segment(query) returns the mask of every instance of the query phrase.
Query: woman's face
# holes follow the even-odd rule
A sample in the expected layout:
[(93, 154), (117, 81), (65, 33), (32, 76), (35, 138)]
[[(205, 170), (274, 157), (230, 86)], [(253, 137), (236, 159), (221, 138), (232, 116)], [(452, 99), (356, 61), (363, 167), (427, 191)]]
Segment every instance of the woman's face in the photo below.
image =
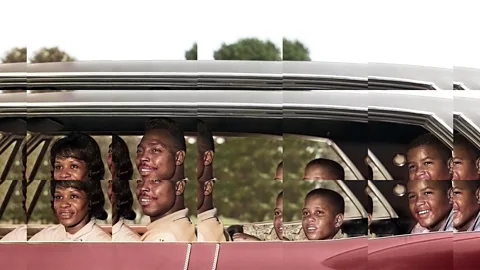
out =
[(86, 162), (72, 157), (64, 158), (57, 157), (55, 160), (54, 169), (54, 180), (88, 180), (88, 170)]
[(89, 220), (88, 213), (88, 201), (87, 196), (85, 192), (71, 187), (65, 188), (59, 187), (55, 189), (54, 200), (54, 207), (55, 213), (60, 223), (65, 227), (67, 232), (73, 234), (77, 232), (87, 224)]

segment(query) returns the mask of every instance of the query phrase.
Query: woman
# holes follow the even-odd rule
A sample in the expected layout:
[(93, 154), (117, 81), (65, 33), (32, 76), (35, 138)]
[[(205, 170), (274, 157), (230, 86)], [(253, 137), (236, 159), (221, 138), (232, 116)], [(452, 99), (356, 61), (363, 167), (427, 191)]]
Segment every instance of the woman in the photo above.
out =
[(104, 178), (105, 170), (103, 161), (102, 161), (100, 148), (96, 141), (88, 135), (80, 132), (73, 132), (58, 140), (52, 147), (50, 152), (51, 174), (53, 180), (101, 180)]
[(140, 241), (140, 236), (123, 222), (126, 218), (128, 220), (133, 220), (136, 218), (136, 214), (132, 208), (134, 202), (129, 183), (133, 174), (133, 166), (130, 158), (128, 146), (123, 139), (116, 135), (112, 135), (112, 143), (109, 147), (109, 154), (107, 159), (108, 167), (112, 175), (112, 180), (109, 181), (108, 195), (112, 206), (112, 224), (114, 224), (112, 228), (112, 241), (120, 241), (124, 242), (135, 241)]
[(61, 224), (49, 226), (33, 236), (29, 241), (42, 241), (46, 242), (57, 241), (73, 241), (96, 242), (107, 242), (111, 241), (111, 236), (96, 224), (96, 219), (106, 220), (108, 216), (104, 208), (104, 200), (97, 199), (103, 196), (103, 192), (94, 181), (87, 180), (83, 181), (61, 180), (51, 181), (50, 190), (52, 198), (51, 205), (55, 215)]

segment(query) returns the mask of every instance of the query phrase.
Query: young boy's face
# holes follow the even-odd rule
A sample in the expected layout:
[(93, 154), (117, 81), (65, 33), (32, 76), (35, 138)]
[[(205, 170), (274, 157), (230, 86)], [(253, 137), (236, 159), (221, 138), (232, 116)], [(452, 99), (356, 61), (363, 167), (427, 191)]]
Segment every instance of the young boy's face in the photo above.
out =
[(460, 231), (466, 231), (470, 226), (475, 219), (480, 209), (480, 206), (477, 199), (476, 194), (476, 189), (475, 189), (465, 181), (453, 181), (453, 189), (452, 193), (453, 207), (453, 223), (455, 228)]
[(454, 145), (452, 164), (453, 180), (480, 180), (480, 175), (478, 171), (477, 164), (477, 160), (469, 152), (464, 146), (460, 145)]
[(274, 210), (274, 227), (276, 234), (279, 239), (283, 239), (283, 196), (278, 196), (277, 200), (276, 201), (276, 206)]
[(336, 179), (339, 178), (335, 176), (329, 169), (324, 166), (318, 166), (312, 165), (314, 166), (307, 166), (305, 169), (304, 176), (303, 180), (343, 180), (341, 179)]
[(451, 180), (451, 174), (450, 174), (447, 161), (443, 160), (439, 152), (432, 146), (419, 146), (409, 150), (407, 154), (407, 160), (409, 176), (409, 180)]
[(446, 191), (440, 186), (438, 181), (431, 181), (420, 180), (416, 181), (408, 181), (408, 192), (409, 208), (413, 217), (421, 226), (433, 231), (439, 230), (441, 224), (447, 217), (451, 209), (448, 196), (448, 191)]
[(328, 200), (320, 196), (308, 196), (305, 200), (303, 211), (302, 226), (308, 240), (319, 240), (332, 239), (339, 230), (343, 222), (343, 214), (335, 214), (333, 210), (334, 208)]

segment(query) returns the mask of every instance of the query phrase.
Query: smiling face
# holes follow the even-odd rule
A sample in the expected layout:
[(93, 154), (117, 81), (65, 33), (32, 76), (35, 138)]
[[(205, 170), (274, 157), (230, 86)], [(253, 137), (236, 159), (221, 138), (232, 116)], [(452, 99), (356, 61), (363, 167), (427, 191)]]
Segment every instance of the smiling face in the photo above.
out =
[(87, 224), (89, 220), (88, 211), (88, 201), (87, 196), (85, 192), (74, 188), (69, 187), (67, 188), (59, 187), (55, 189), (54, 200), (54, 207), (55, 213), (60, 223), (66, 228), (67, 232), (73, 234), (77, 232)]
[(283, 195), (281, 195), (277, 197), (276, 204), (274, 211), (274, 227), (276, 234), (279, 239), (283, 239)]
[(478, 161), (465, 146), (461, 145), (454, 145), (453, 156), (451, 164), (453, 175), (453, 180), (480, 180), (480, 176), (479, 171), (477, 165)]
[(407, 186), (408, 188), (408, 192), (409, 208), (414, 219), (423, 227), (427, 228), (432, 231), (438, 231), (447, 217), (451, 209), (451, 206), (449, 202), (448, 193), (439, 183), (439, 181), (431, 181), (419, 180), (417, 181), (409, 181)]
[(152, 222), (153, 221), (173, 212), (172, 210), (174, 207), (176, 200), (176, 196), (182, 195), (184, 190), (184, 181), (179, 181), (175, 184), (169, 180), (138, 180), (137, 185), (136, 194), (141, 207), (144, 214), (150, 216)]
[(146, 132), (137, 148), (136, 166), (141, 176), (142, 180), (146, 181), (149, 180), (169, 180), (173, 178), (177, 166), (184, 162), (172, 151), (172, 140), (166, 130), (151, 130)]
[(66, 158), (56, 157), (54, 165), (54, 180), (88, 180), (88, 170), (87, 165), (84, 161), (71, 157)]
[(475, 219), (480, 209), (476, 195), (476, 189), (465, 181), (453, 181), (452, 199), (453, 203), (453, 223), (455, 228), (460, 231), (466, 231), (470, 226)]
[(432, 146), (427, 145), (423, 145), (410, 149), (407, 154), (407, 161), (409, 176), (409, 180), (451, 180), (451, 174), (450, 174), (447, 161), (443, 160), (439, 152)]
[(332, 239), (339, 230), (343, 222), (343, 214), (335, 214), (330, 201), (323, 197), (319, 196), (308, 196), (305, 200), (304, 207), (302, 211), (302, 227), (308, 240), (319, 240)]

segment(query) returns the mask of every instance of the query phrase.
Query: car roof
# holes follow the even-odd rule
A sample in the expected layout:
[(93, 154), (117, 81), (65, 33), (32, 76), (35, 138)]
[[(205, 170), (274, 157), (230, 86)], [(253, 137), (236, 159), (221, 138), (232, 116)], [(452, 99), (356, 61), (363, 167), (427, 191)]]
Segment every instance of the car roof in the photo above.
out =
[(453, 90), (453, 70), (448, 68), (432, 67), (413, 65), (378, 63), (368, 63), (368, 73), (369, 79), (374, 78), (388, 78), (404, 80), (406, 81), (430, 83), (442, 90)]
[(480, 90), (480, 69), (476, 68), (460, 67), (454, 67), (453, 72), (453, 76), (454, 82), (460, 83), (464, 85), (467, 89), (472, 90)]
[(185, 91), (167, 90), (151, 91), (147, 90), (129, 91), (117, 91), (113, 94), (107, 90), (76, 90), (78, 91), (26, 94), (19, 93), (11, 94), (0, 94), (0, 102), (3, 107), (12, 107), (27, 101), (29, 108), (38, 108), (59, 107), (72, 108), (76, 106), (135, 106), (146, 105), (150, 106), (189, 105), (197, 104), (199, 108), (212, 106), (255, 107), (265, 107), (281, 109), (283, 105), (289, 107), (308, 107), (321, 109), (328, 107), (341, 108), (368, 113), (368, 109), (385, 109), (392, 111), (423, 112), (427, 114), (434, 114), (440, 121), (453, 130), (453, 122), (452, 118), (453, 104), (452, 92), (434, 91), (425, 92), (421, 91), (386, 90), (370, 91), (341, 90), (321, 91), (301, 91), (297, 92), (291, 91), (228, 91), (202, 90), (203, 91), (189, 90)]

